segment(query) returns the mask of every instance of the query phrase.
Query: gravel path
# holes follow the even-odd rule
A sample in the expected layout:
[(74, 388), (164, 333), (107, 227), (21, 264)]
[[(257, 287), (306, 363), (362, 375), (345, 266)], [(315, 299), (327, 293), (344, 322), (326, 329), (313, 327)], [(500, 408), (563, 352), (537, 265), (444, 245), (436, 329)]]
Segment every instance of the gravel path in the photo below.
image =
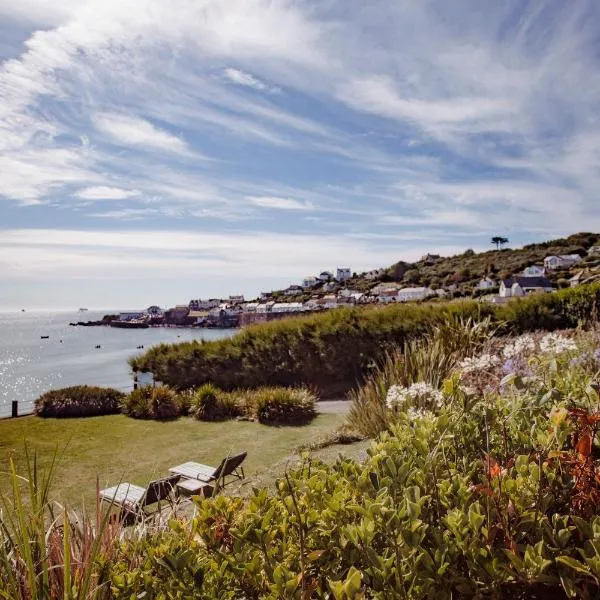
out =
[(345, 414), (349, 411), (351, 402), (347, 400), (329, 400), (325, 401), (321, 401), (317, 402), (317, 407), (318, 411), (322, 413)]

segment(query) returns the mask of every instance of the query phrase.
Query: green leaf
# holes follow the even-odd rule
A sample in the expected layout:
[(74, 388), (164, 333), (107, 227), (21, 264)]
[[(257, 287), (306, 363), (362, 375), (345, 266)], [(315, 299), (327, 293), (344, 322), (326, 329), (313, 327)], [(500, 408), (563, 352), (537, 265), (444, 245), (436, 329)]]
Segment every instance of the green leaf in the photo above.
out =
[(307, 556), (308, 563), (309, 562), (313, 562), (319, 559), (326, 551), (327, 550), (320, 549), (310, 552)]
[(355, 568), (356, 567), (351, 567), (348, 576), (344, 585), (344, 590), (347, 595), (350, 599), (357, 595), (360, 592), (362, 584), (362, 573)]
[(565, 555), (556, 557), (556, 562), (566, 566), (578, 572), (587, 575), (591, 575), (588, 567), (579, 561), (569, 556), (563, 556)]

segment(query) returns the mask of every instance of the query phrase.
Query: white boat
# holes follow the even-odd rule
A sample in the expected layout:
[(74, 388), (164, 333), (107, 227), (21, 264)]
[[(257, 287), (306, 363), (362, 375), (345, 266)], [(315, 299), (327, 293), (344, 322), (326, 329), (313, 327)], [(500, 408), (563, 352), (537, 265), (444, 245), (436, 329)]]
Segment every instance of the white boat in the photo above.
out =
[(79, 312), (85, 312), (89, 310), (86, 308), (79, 308), (79, 310), (78, 308)]

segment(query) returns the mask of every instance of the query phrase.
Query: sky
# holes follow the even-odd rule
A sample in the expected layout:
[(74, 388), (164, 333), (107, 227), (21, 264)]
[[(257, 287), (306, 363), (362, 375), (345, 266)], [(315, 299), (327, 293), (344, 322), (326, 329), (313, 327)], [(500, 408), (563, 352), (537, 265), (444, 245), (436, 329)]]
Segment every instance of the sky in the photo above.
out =
[(600, 231), (600, 4), (595, 0), (452, 0), (175, 0), (0, 0), (0, 309), (171, 305), (195, 298), (243, 293), (248, 297), (300, 281), (304, 276), (344, 266), (358, 272), (416, 258), (429, 251), (444, 254), (489, 248), (491, 235), (507, 236), (513, 246), (582, 231)]

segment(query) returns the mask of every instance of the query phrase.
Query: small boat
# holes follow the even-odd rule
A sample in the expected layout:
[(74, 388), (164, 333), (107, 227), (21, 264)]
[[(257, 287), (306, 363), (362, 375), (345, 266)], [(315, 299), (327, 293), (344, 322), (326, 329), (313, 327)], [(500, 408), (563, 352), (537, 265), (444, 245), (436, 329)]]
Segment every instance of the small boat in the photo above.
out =
[(79, 308), (78, 311), (81, 312), (85, 312), (89, 310), (86, 308)]
[(49, 339), (49, 335), (44, 335), (46, 336), (40, 336), (42, 340), (43, 339)]

